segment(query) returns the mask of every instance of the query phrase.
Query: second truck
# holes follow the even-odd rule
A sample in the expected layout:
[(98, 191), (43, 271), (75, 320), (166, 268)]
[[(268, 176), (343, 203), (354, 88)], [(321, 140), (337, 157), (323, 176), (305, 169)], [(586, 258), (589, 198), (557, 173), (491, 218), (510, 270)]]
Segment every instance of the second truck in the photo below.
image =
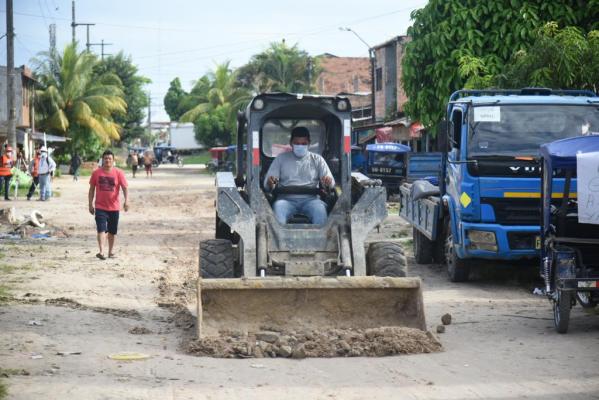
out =
[[(530, 88), (518, 90), (461, 90), (452, 94), (447, 107), (447, 129), (438, 139), (444, 152), (437, 186), (423, 180), (400, 187), (401, 207), (400, 214), (413, 225), (415, 261), (422, 264), (434, 262), (446, 263), (450, 280), (456, 282), (468, 280), (472, 264), (483, 259), (508, 260), (538, 257), (540, 246), (540, 180), (539, 149), (541, 144), (564, 138), (591, 134), (599, 129), (599, 98), (591, 91), (553, 91), (549, 89)], [(563, 175), (554, 175), (555, 202), (559, 199), (564, 187)]]

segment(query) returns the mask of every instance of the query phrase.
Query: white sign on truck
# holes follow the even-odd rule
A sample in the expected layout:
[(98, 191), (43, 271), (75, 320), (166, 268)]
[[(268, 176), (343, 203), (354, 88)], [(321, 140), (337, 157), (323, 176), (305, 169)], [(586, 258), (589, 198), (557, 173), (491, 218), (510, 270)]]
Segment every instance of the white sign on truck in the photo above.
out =
[(195, 138), (194, 127), (193, 123), (182, 123), (172, 122), (169, 127), (170, 137), (170, 145), (174, 147), (178, 150), (190, 150), (201, 149), (205, 147), (198, 143)]

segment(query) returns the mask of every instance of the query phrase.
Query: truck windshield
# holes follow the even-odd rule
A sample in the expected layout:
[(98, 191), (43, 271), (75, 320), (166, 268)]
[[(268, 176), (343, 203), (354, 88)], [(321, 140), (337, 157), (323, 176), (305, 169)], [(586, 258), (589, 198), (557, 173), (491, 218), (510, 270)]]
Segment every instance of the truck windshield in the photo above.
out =
[(541, 144), (565, 138), (584, 135), (599, 134), (599, 107), (595, 105), (505, 105), (501, 106), (480, 106), (472, 108), (469, 115), (470, 127), (468, 149), (468, 157), (501, 156), (538, 156), (539, 148)]

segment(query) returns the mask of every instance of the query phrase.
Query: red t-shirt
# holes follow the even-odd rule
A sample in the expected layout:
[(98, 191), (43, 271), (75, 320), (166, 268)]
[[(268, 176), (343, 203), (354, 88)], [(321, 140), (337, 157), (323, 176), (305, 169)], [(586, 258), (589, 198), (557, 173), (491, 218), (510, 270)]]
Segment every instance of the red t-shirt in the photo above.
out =
[(113, 167), (110, 172), (106, 172), (103, 168), (96, 169), (92, 174), (89, 183), (95, 187), (95, 208), (107, 211), (119, 211), (120, 207), (119, 194), (121, 187), (127, 188), (128, 184), (124, 174), (122, 170)]

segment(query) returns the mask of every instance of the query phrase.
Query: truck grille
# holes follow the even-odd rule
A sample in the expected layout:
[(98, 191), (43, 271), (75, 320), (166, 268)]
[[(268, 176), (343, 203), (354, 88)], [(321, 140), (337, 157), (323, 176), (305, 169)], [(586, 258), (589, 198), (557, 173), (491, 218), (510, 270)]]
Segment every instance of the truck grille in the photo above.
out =
[(493, 206), (496, 223), (507, 225), (540, 225), (540, 199), (502, 198), (482, 198), (481, 203)]

